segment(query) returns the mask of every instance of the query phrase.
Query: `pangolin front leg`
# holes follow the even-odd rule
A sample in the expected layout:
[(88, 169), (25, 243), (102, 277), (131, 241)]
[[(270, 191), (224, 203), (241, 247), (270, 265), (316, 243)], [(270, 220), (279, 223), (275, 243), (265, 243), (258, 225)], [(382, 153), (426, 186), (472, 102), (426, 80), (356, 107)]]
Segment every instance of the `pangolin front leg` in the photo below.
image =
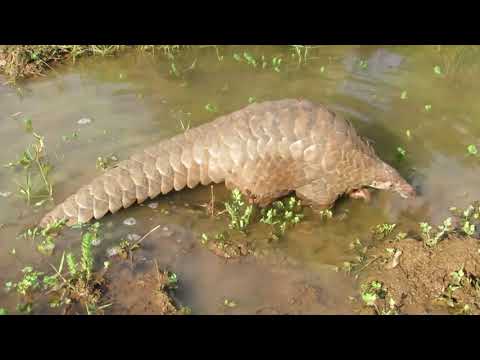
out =
[(335, 191), (332, 191), (332, 189), (328, 189), (328, 186), (321, 180), (307, 184), (295, 190), (296, 196), (306, 205), (310, 205), (313, 209), (318, 211), (331, 208), (340, 194)]

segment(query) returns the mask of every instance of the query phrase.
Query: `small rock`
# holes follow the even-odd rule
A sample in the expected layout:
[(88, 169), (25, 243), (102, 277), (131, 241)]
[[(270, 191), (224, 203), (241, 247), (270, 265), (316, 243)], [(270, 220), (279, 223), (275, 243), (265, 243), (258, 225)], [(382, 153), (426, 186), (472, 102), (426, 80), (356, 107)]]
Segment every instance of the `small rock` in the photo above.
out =
[(153, 203), (149, 203), (148, 206), (148, 207), (152, 209), (156, 209), (157, 208), (159, 204), (156, 202), (151, 202)]
[(93, 121), (89, 118), (83, 118), (77, 121), (77, 123), (81, 125), (86, 125), (91, 123)]
[(9, 197), (12, 193), (13, 192), (8, 192), (9, 191), (5, 192), (0, 192), (0, 196), (3, 197)]
[(396, 267), (399, 263), (400, 256), (402, 255), (402, 251), (397, 249), (392, 259), (392, 262), (386, 265), (387, 270), (388, 269), (392, 269)]
[(113, 247), (108, 249), (107, 250), (107, 256), (109, 257), (113, 257), (119, 254), (120, 254), (121, 250), (119, 247)]
[(171, 236), (174, 232), (171, 230), (166, 226), (165, 225), (162, 229), (162, 232), (163, 230), (165, 236)]
[(123, 224), (128, 226), (132, 226), (136, 224), (136, 219), (132, 217), (128, 218), (123, 221)]
[(99, 246), (101, 244), (102, 240), (101, 238), (97, 238), (93, 240), (92, 241), (92, 246)]
[(128, 234), (127, 236), (127, 240), (132, 241), (137, 241), (142, 237), (139, 235), (134, 233), (132, 234)]

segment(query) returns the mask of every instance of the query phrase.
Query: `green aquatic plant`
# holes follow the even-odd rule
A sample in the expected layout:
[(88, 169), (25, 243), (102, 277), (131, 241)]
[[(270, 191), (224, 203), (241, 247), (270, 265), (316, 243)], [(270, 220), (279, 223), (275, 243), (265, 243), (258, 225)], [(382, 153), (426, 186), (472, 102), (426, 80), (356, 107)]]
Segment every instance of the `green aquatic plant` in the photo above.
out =
[[(388, 291), (383, 282), (374, 280), (372, 281), (361, 285), (361, 296), (362, 300), (366, 306), (374, 308), (377, 315), (399, 315), (399, 309), (396, 303), (391, 296), (387, 302)], [(377, 304), (379, 300), (384, 300), (384, 305), (380, 307)]]
[(376, 238), (382, 239), (390, 235), (397, 225), (395, 224), (391, 224), (386, 223), (382, 224), (376, 225), (374, 229), (373, 228), (373, 233)]
[(287, 228), (297, 224), (304, 218), (301, 202), (294, 197), (289, 197), (288, 199), (281, 201), (275, 201), (269, 208), (262, 209), (260, 222), (267, 224), (272, 225), (274, 230), (273, 234), (276, 238), (284, 235)]
[(298, 58), (298, 66), (305, 65), (308, 63), (311, 58), (310, 55), (311, 51), (321, 46), (305, 45), (289, 45), (290, 50), (291, 49), (292, 53), (292, 57), (294, 57)]
[(368, 62), (367, 60), (363, 60), (363, 59), (359, 61), (359, 67), (362, 69), (367, 69), (368, 67)]
[(234, 189), (231, 194), (231, 198), (230, 201), (225, 202), (225, 209), (230, 217), (230, 228), (237, 230), (244, 233), (247, 231), (247, 227), (249, 226), (253, 216), (253, 205), (247, 205), (240, 190)]
[(333, 211), (330, 209), (324, 209), (320, 211), (319, 212), (319, 216), (323, 219), (331, 219), (333, 216)]
[(444, 289), (438, 300), (444, 302), (448, 307), (453, 308), (457, 308), (462, 306), (459, 301), (455, 295), (456, 290), (463, 288), (467, 284), (469, 279), (466, 276), (463, 265), (459, 270), (450, 273), (450, 281)]
[(79, 272), (77, 261), (74, 254), (72, 253), (68, 253), (66, 256), (67, 267), (68, 269), (69, 274), (72, 278), (76, 278)]
[(40, 242), (37, 246), (37, 250), (44, 255), (48, 256), (52, 255), (55, 248), (55, 244), (54, 240), (59, 234), (62, 229), (66, 224), (67, 219), (60, 219), (50, 223), (44, 228), (35, 227), (29, 228), (19, 235), (25, 239), (35, 243), (36, 238), (40, 238)]
[(235, 189), (231, 191), (231, 200), (224, 203), (226, 210), (230, 217), (230, 222), (229, 227), (239, 231), (245, 233), (247, 228), (251, 222), (254, 210), (253, 205), (246, 205), (246, 204), (240, 191), (241, 190)]
[(174, 290), (178, 288), (179, 282), (178, 277), (176, 273), (167, 271), (167, 272), (164, 273), (167, 275), (167, 287), (170, 289)]
[(93, 268), (93, 263), (92, 246), (93, 236), (89, 231), (82, 236), (81, 246), (82, 254), (81, 261), (82, 269), (85, 273), (88, 280), (91, 276), (91, 275)]
[(470, 224), (470, 222), (469, 221), (465, 221), (463, 225), (462, 230), (466, 235), (473, 236), (475, 232), (476, 228), (475, 224)]
[(400, 159), (404, 159), (406, 156), (406, 150), (401, 147), (397, 147), (397, 152), (399, 160)]
[[(29, 206), (34, 198), (39, 198), (44, 200), (51, 199), (53, 195), (53, 187), (49, 179), (49, 175), (52, 167), (46, 158), (44, 138), (36, 133), (32, 131), (35, 142), (27, 147), (18, 159), (17, 161), (6, 164), (5, 167), (14, 168), (21, 167), (23, 170), (24, 183), (17, 183), (19, 193), (27, 202)], [(38, 176), (43, 186), (38, 187), (34, 182)]]
[(217, 107), (216, 106), (209, 103), (206, 106), (205, 104), (205, 109), (209, 112), (213, 113), (217, 113), (218, 111)]
[(224, 299), (223, 305), (226, 307), (233, 308), (237, 306), (237, 303), (235, 301), (227, 299)]
[(33, 126), (31, 118), (26, 118), (22, 120), (24, 121), (23, 122), (24, 126), (26, 132), (31, 133), (33, 132)]
[(438, 230), (436, 233), (432, 232), (433, 228), (431, 225), (426, 222), (420, 222), (420, 228), (422, 237), (425, 243), (428, 247), (432, 247), (436, 245), (447, 235), (455, 230), (452, 224), (452, 218), (450, 217), (443, 221), (442, 225), (438, 226)]
[(375, 306), (375, 302), (379, 299), (384, 299), (387, 293), (383, 283), (375, 280), (368, 283), (361, 285), (361, 295), (362, 299), (367, 306)]
[(274, 71), (279, 72), (281, 71), (280, 66), (282, 62), (282, 58), (278, 57), (274, 57), (272, 60), (272, 69), (273, 67)]
[(27, 266), (22, 269), (23, 277), (20, 281), (16, 282), (17, 283), (7, 282), (5, 285), (6, 290), (9, 291), (13, 289), (21, 295), (26, 296), (30, 294), (33, 291), (40, 287), (41, 283), (40, 278), (44, 273), (35, 271), (32, 266)]
[(468, 144), (467, 150), (470, 155), (472, 155), (476, 156), (478, 154), (478, 150), (476, 146), (477, 145), (471, 144), (469, 146)]
[(112, 167), (118, 162), (118, 158), (114, 155), (113, 154), (103, 157), (104, 156), (99, 156), (96, 161), (96, 168), (104, 171)]
[(476, 232), (478, 226), (480, 226), (480, 202), (475, 202), (471, 204), (466, 208), (462, 210), (455, 207), (450, 208), (450, 211), (459, 219), (458, 230), (466, 235), (470, 236), (474, 236)]
[[(87, 314), (97, 313), (111, 305), (111, 304), (98, 305), (102, 297), (102, 286), (104, 282), (103, 274), (98, 274), (94, 277), (92, 276), (93, 264), (93, 258), (91, 254), (91, 250), (84, 250), (89, 246), (82, 238), (82, 254), (80, 262), (77, 262), (75, 256), (71, 253), (63, 254), (58, 268), (51, 265), (55, 272), (54, 275), (44, 277), (44, 285), (48, 293), (54, 293), (55, 295), (49, 302), (51, 307), (58, 307), (65, 306), (67, 310), (73, 303), (83, 303), (85, 307)], [(67, 264), (67, 272), (64, 271), (64, 267), (65, 259)], [(104, 272), (108, 269), (104, 267)]]
[(258, 62), (257, 61), (253, 55), (247, 52), (245, 52), (244, 51), (243, 56), (247, 63), (248, 64), (254, 67), (257, 67)]

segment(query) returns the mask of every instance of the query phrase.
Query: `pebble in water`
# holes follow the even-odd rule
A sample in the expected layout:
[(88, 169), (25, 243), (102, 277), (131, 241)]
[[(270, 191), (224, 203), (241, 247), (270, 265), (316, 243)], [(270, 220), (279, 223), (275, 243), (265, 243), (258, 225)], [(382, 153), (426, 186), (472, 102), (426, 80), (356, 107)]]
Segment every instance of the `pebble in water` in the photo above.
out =
[(139, 235), (134, 233), (132, 234), (128, 234), (127, 236), (127, 240), (132, 241), (137, 241), (142, 237)]
[(8, 192), (0, 192), (0, 196), (3, 197), (8, 197), (13, 193), (6, 191)]
[(128, 218), (123, 221), (123, 224), (128, 226), (132, 226), (136, 224), (136, 220), (132, 217)]
[(152, 209), (156, 209), (157, 208), (159, 204), (156, 202), (151, 202), (153, 203), (149, 203), (148, 206), (148, 207)]
[(165, 236), (171, 236), (173, 233), (172, 229), (171, 231), (167, 226), (165, 226), (162, 228), (162, 232), (163, 231)]
[(121, 249), (118, 247), (113, 247), (108, 249), (107, 250), (107, 256), (109, 257), (113, 257), (117, 255), (121, 252)]
[(97, 238), (93, 240), (92, 241), (92, 246), (99, 246), (101, 244), (102, 240), (101, 238)]
[(89, 118), (83, 118), (77, 121), (77, 123), (81, 125), (86, 125), (91, 123), (93, 121)]

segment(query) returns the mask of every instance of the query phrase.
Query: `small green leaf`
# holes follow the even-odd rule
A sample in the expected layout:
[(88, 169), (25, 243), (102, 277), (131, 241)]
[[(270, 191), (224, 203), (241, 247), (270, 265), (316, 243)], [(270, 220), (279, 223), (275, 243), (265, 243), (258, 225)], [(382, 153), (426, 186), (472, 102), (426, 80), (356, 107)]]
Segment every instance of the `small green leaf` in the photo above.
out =
[(476, 155), (478, 154), (478, 150), (476, 146), (477, 145), (472, 144), (467, 147), (468, 153), (472, 155)]
[(428, 104), (424, 106), (425, 110), (426, 112), (427, 110), (427, 112), (431, 110), (432, 106), (433, 105)]
[(208, 111), (214, 113), (218, 111), (216, 107), (213, 105), (209, 103), (209, 105), (208, 103), (205, 107), (205, 109)]
[(440, 66), (439, 67), (438, 65), (434, 67), (434, 73), (438, 75), (442, 75), (442, 72)]
[(208, 236), (204, 233), (202, 233), (201, 237), (201, 241), (202, 245), (205, 245), (208, 241)]
[(237, 305), (234, 301), (226, 299), (224, 301), (224, 305), (231, 308), (236, 307)]
[(32, 120), (29, 118), (25, 118), (24, 120), (23, 118), (24, 128), (25, 126), (25, 131), (31, 133), (33, 130)]
[(368, 293), (362, 293), (362, 299), (365, 303), (368, 306), (372, 306), (374, 305), (376, 300), (377, 300), (377, 295), (374, 293), (366, 292)]
[(368, 62), (365, 60), (361, 60), (359, 63), (360, 68), (365, 69), (368, 67)]

